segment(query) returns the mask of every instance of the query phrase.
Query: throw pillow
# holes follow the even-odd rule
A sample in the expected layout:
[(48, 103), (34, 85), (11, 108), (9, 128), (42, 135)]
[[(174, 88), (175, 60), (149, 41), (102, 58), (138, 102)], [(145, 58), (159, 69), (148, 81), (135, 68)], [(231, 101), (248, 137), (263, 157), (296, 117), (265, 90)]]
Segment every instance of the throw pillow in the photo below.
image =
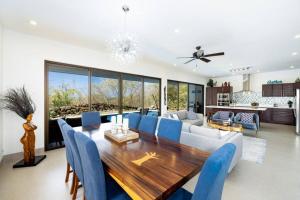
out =
[(229, 118), (229, 112), (227, 111), (219, 111), (221, 121), (222, 120), (228, 120)]
[(192, 120), (196, 120), (197, 118), (197, 114), (192, 111), (189, 111), (187, 115), (187, 119)]
[(177, 114), (173, 114), (173, 119), (178, 120), (179, 120), (179, 118)]
[(241, 122), (244, 123), (253, 123), (253, 119), (254, 113), (242, 113), (241, 116)]

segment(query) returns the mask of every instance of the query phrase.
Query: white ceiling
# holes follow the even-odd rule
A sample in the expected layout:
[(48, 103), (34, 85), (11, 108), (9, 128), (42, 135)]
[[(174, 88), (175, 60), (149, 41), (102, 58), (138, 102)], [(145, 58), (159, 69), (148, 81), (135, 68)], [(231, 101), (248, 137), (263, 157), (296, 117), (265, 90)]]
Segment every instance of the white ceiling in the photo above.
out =
[[(188, 70), (193, 70), (197, 62), (198, 68), (198, 73), (209, 77), (230, 75), (229, 69), (250, 66), (254, 67), (252, 72), (288, 69), (292, 65), (300, 69), (300, 39), (294, 39), (295, 35), (300, 34), (300, 0), (228, 0), (224, 1), (218, 0), (188, 0), (182, 1), (164, 0), (41, 0), (0, 0), (0, 19), (2, 24), (9, 28), (56, 39), (61, 39), (101, 48), (118, 33), (123, 31), (123, 14), (121, 7), (125, 2), (131, 9), (128, 15), (128, 30), (136, 35), (140, 47), (139, 51), (141, 55), (146, 55), (151, 57)], [(201, 45), (207, 54), (221, 51), (225, 51), (225, 56), (214, 57), (209, 64), (197, 61), (192, 62), (187, 65), (181, 64), (186, 60), (177, 60), (176, 56), (191, 56), (196, 45)], [(29, 24), (29, 20), (35, 20), (38, 24), (35, 28)], [(297, 56), (291, 56), (292, 52), (298, 52)], [(179, 33), (174, 33), (175, 29), (179, 29)]]

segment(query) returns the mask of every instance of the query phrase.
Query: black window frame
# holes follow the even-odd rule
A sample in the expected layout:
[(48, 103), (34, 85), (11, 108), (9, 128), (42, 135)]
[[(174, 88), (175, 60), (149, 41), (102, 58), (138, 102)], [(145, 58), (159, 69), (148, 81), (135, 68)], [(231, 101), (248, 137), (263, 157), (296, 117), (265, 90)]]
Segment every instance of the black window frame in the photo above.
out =
[[(168, 90), (168, 85), (170, 81), (173, 84), (177, 84), (177, 111), (181, 110), (179, 108), (179, 85), (182, 84), (188, 84), (187, 99), (187, 105), (186, 110), (189, 110), (190, 94), (189, 96), (190, 92), (190, 85), (200, 86), (202, 90), (202, 94), (201, 99), (203, 103), (202, 107), (203, 113), (201, 114), (204, 114), (204, 85), (190, 82), (179, 81), (175, 80), (167, 79), (167, 88)], [(167, 111), (168, 109), (168, 100), (167, 102)], [(168, 91), (167, 89), (167, 93), (168, 95)]]
[(162, 99), (161, 94), (161, 85), (162, 83), (161, 78), (141, 75), (122, 72), (103, 69), (92, 67), (83, 66), (53, 61), (45, 60), (44, 63), (44, 135), (45, 133), (44, 142), (44, 148), (46, 151), (50, 150), (64, 147), (63, 143), (57, 147), (49, 147), (49, 122), (50, 118), (49, 113), (49, 96), (48, 98), (49, 90), (49, 70), (53, 65), (64, 68), (77, 69), (84, 69), (88, 70), (88, 100), (89, 110), (91, 110), (92, 100), (92, 87), (92, 76), (94, 71), (101, 73), (102, 72), (106, 74), (110, 74), (118, 77), (119, 81), (119, 107), (118, 114), (123, 114), (123, 86), (122, 84), (123, 80), (123, 76), (128, 76), (135, 77), (141, 79), (142, 85), (142, 95), (141, 93), (142, 101), (142, 113), (144, 110), (144, 79), (154, 79), (158, 81), (159, 85), (159, 105), (158, 114), (160, 117), (162, 107), (161, 103)]

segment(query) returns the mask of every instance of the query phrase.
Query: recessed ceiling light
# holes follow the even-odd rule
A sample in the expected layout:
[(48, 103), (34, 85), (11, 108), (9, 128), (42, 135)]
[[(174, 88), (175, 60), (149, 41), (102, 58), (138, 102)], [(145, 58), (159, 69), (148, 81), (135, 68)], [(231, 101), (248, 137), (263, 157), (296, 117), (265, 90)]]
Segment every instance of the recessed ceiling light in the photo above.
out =
[(177, 66), (177, 64), (173, 64), (173, 66)]
[(298, 55), (298, 52), (294, 52), (293, 51), (292, 56), (294, 56)]
[(298, 34), (293, 37), (296, 39), (300, 39), (300, 34)]
[(289, 67), (292, 69), (295, 67), (293, 65)]
[(255, 71), (258, 73), (261, 71), (259, 70)]
[(177, 29), (174, 29), (175, 34), (176, 33), (179, 33), (180, 31), (180, 30), (176, 28)]
[(37, 25), (37, 22), (33, 20), (31, 20), (29, 21), (30, 25), (35, 26)]

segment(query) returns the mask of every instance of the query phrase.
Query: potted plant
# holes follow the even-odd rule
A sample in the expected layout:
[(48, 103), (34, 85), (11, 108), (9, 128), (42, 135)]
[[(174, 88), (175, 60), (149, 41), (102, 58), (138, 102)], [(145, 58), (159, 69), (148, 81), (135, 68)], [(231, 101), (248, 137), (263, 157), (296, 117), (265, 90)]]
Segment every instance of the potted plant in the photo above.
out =
[(298, 77), (295, 81), (295, 83), (300, 83), (300, 78)]
[(214, 86), (214, 82), (213, 79), (209, 79), (207, 83), (207, 86), (212, 87)]
[(23, 88), (9, 89), (4, 96), (0, 98), (1, 105), (1, 109), (9, 110), (15, 113), (26, 121), (23, 125), (24, 132), (25, 132), (20, 141), (23, 145), (24, 155), (24, 159), (13, 166), (15, 167), (19, 167), (34, 166), (46, 157), (45, 155), (41, 156), (35, 156), (35, 135), (34, 131), (38, 128), (32, 122), (33, 115), (36, 109), (35, 105), (32, 100), (27, 91)]
[(287, 103), (290, 109), (291, 107), (292, 109), (293, 103), (290, 99)]

